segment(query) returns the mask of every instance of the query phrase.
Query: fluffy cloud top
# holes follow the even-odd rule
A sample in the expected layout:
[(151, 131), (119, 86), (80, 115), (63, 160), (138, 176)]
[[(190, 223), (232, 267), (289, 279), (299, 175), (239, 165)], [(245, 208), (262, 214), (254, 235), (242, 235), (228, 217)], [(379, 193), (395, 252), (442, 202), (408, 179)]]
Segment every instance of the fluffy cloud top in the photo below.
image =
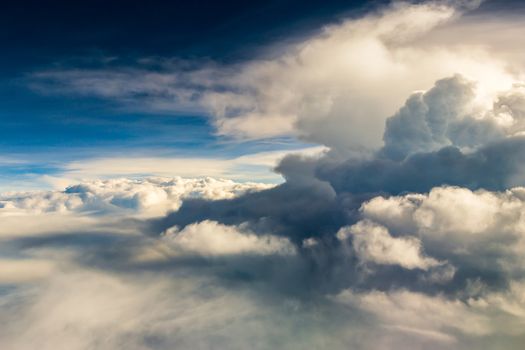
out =
[(269, 185), (256, 183), (239, 183), (229, 180), (209, 178), (191, 179), (177, 178), (114, 179), (108, 180), (97, 180), (67, 187), (64, 191), (57, 191), (18, 193), (5, 193), (0, 195), (0, 215), (16, 212), (31, 212), (35, 213), (50, 212), (82, 212), (93, 211), (102, 213), (122, 210), (126, 210), (153, 215), (163, 215), (166, 211), (178, 209), (183, 198), (203, 198), (211, 200), (232, 198), (243, 193), (265, 189), (273, 187)]
[(414, 232), (445, 235), (475, 237), (500, 230), (500, 234), (510, 233), (519, 236), (523, 230), (522, 213), (525, 197), (525, 191), (523, 187), (513, 188), (499, 193), (482, 190), (472, 191), (464, 188), (450, 187), (439, 187), (433, 189), (427, 194), (412, 194), (387, 198), (377, 197), (363, 204), (362, 209), (363, 216), (371, 220), (375, 220), (398, 231), (402, 228)]
[(256, 235), (250, 232), (243, 232), (242, 228), (223, 225), (213, 221), (204, 221), (199, 223), (188, 225), (182, 230), (176, 227), (168, 229), (165, 234), (165, 240), (175, 249), (187, 253), (208, 256), (235, 255), (239, 254), (256, 255), (289, 255), (295, 253), (295, 248), (288, 239), (269, 235)]
[(396, 159), (403, 159), (412, 154), (435, 151), (447, 146), (454, 146), (468, 150), (499, 140), (509, 136), (520, 135), (524, 130), (522, 106), (525, 95), (523, 89), (518, 87), (501, 93), (496, 99), (492, 109), (484, 109), (475, 103), (476, 89), (475, 84), (458, 75), (454, 77), (440, 80), (430, 90), (413, 94), (396, 114), (387, 120), (384, 136), (385, 144), (382, 151), (386, 156)]
[(426, 270), (431, 267), (440, 265), (440, 262), (432, 258), (424, 257), (421, 251), (421, 243), (418, 238), (407, 236), (409, 237), (393, 238), (385, 227), (366, 221), (362, 221), (352, 226), (340, 229), (337, 233), (337, 237), (342, 241), (352, 236), (352, 246), (361, 262), (370, 262), (378, 264), (393, 265), (399, 265), (404, 268), (411, 269), (417, 268)]

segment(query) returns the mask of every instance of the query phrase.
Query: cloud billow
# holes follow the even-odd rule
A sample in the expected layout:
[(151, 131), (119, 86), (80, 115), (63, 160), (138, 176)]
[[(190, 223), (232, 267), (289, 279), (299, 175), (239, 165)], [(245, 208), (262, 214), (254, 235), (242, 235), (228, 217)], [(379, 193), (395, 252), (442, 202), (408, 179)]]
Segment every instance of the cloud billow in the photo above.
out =
[[(114, 85), (107, 85), (105, 72), (45, 72), (36, 78), (65, 80), (79, 92), (125, 100), (145, 93), (147, 102), (161, 109), (160, 96), (175, 96), (184, 110), (207, 109), (220, 133), (248, 137), (274, 136), (289, 133), (331, 147), (325, 153), (312, 156), (288, 155), (274, 168), (286, 180), (277, 186), (212, 179), (153, 178), (88, 181), (60, 191), (3, 194), (0, 198), (0, 255), (0, 285), (8, 286), (0, 304), (0, 347), (18, 350), (35, 348), (50, 349), (275, 349), (322, 348), (345, 349), (521, 349), (525, 338), (525, 187), (525, 93), (521, 85), (508, 86), (509, 75), (494, 59), (438, 49), (427, 34), (454, 20), (472, 1), (413, 4), (395, 3), (383, 11), (333, 26), (274, 61), (240, 63), (238, 73), (210, 68), (154, 74), (133, 71), (113, 72)], [(152, 97), (146, 93), (156, 91), (160, 80), (164, 89)], [(366, 61), (377, 69), (360, 69)]]
[[(395, 341), (417, 342), (415, 338), (432, 339), (435, 348), (446, 345), (461, 349), (468, 339), (481, 339), (498, 334), (518, 343), (522, 334), (517, 325), (523, 324), (522, 303), (516, 300), (523, 290), (525, 272), (521, 266), (523, 258), (520, 248), (524, 243), (522, 216), (523, 200), (525, 140), (522, 135), (520, 100), (522, 95), (517, 91), (503, 92), (492, 106), (483, 109), (477, 102), (475, 84), (457, 75), (439, 81), (429, 91), (412, 95), (398, 112), (386, 121), (385, 145), (370, 157), (342, 159), (339, 153), (329, 152), (318, 157), (288, 156), (275, 168), (287, 179), (285, 183), (274, 188), (230, 199), (215, 201), (192, 199), (184, 201), (180, 209), (164, 218), (150, 223), (153, 231), (161, 232), (175, 225), (183, 227), (208, 220), (214, 220), (224, 225), (242, 226), (262, 235), (268, 232), (290, 239), (297, 247), (297, 260), (307, 269), (283, 268), (281, 273), (294, 275), (293, 284), (303, 283), (303, 294), (311, 296), (327, 295), (333, 300), (374, 319), (389, 330), (389, 337)], [(272, 280), (277, 291), (298, 293), (284, 279)], [(453, 322), (448, 315), (472, 319), (469, 325)]]

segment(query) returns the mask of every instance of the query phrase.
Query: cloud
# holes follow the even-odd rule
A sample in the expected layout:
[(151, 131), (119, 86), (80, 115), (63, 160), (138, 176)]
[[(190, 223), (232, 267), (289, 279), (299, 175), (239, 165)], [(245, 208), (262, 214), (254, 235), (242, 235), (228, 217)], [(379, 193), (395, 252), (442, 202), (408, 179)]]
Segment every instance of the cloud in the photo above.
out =
[(171, 178), (151, 177), (139, 179), (121, 178), (88, 181), (71, 185), (64, 190), (17, 192), (7, 192), (0, 194), (0, 216), (2, 223), (0, 230), (0, 238), (16, 236), (81, 232), (119, 232), (123, 234), (137, 234), (137, 223), (124, 224), (127, 219), (139, 219), (161, 217), (171, 211), (178, 209), (185, 198), (205, 198), (209, 200), (230, 199), (245, 193), (254, 192), (273, 187), (273, 185), (249, 182), (239, 183), (227, 179), (201, 178), (191, 179), (179, 177)]
[(30, 259), (0, 259), (0, 285), (13, 284), (17, 284), (29, 282), (33, 282), (36, 280), (41, 280), (51, 275), (54, 271), (54, 267), (52, 263), (46, 260)]
[(170, 210), (176, 210), (180, 205), (183, 198), (204, 198), (212, 200), (231, 198), (246, 192), (268, 189), (273, 186), (256, 183), (237, 183), (231, 180), (208, 178), (189, 179), (180, 177), (172, 178), (151, 177), (151, 178), (136, 179), (122, 178), (103, 180), (98, 180), (72, 185), (61, 191), (39, 191), (23, 193), (5, 193), (0, 196), (0, 215), (6, 216), (28, 212), (35, 213), (58, 212), (116, 212), (126, 210), (140, 214), (161, 215)]
[[(10, 261), (22, 258), (49, 269), (28, 268), (16, 278), (4, 273), (2, 283), (12, 285), (13, 291), (2, 296), (0, 318), (6, 326), (0, 330), (0, 345), (14, 349), (28, 349), (45, 340), (45, 347), (80, 350), (100, 346), (110, 349), (122, 347), (156, 349), (210, 347), (247, 348), (257, 339), (255, 347), (291, 349), (311, 345), (361, 349), (412, 346), (416, 348), (465, 350), (481, 344), (488, 338), (511, 349), (520, 349), (525, 319), (523, 299), (523, 188), (514, 188), (500, 192), (441, 186), (426, 193), (361, 197), (339, 192), (306, 172), (289, 175), (286, 184), (243, 194), (231, 181), (204, 179), (159, 179), (94, 181), (78, 185), (65, 195), (91, 194), (107, 203), (116, 198), (118, 216), (73, 208), (65, 212), (53, 211), (61, 206), (45, 205), (52, 212), (34, 213), (30, 193), (25, 193), (26, 215), (9, 215), (9, 228), (2, 227), (2, 253), (14, 255), (5, 266), (19, 268)], [(157, 236), (146, 223), (136, 220), (135, 213), (155, 204), (146, 194), (140, 206), (133, 198), (137, 189), (158, 198), (157, 191), (172, 188), (173, 201), (182, 200), (183, 206), (163, 220), (186, 217), (188, 222)], [(54, 222), (61, 231), (53, 231), (41, 224)], [(356, 206), (361, 209), (345, 217), (345, 211)], [(62, 195), (46, 199), (63, 201)], [(33, 223), (30, 229), (23, 227), (28, 220)], [(300, 329), (306, 333), (299, 338), (295, 336)], [(315, 166), (319, 157), (309, 158)], [(39, 215), (50, 215), (40, 222)], [(40, 191), (33, 196), (40, 201)]]
[(403, 332), (407, 330), (448, 342), (454, 342), (455, 338), (447, 334), (446, 329), (455, 329), (468, 334), (477, 335), (483, 335), (491, 332), (491, 323), (488, 315), (483, 315), (483, 310), (477, 310), (458, 300), (448, 300), (441, 296), (433, 296), (401, 290), (389, 293), (374, 291), (363, 293), (354, 293), (349, 290), (345, 290), (335, 297), (339, 302), (353, 305), (370, 313), (379, 318), (379, 322), (383, 323), (387, 326), (395, 327)]
[[(162, 274), (143, 276), (125, 276), (102, 272), (77, 269), (52, 278), (38, 291), (27, 291), (23, 298), (14, 298), (0, 307), (8, 307), (9, 313), (0, 313), (3, 326), (0, 330), (0, 344), (3, 348), (22, 350), (34, 348), (82, 350), (94, 348), (109, 349), (127, 348), (134, 349), (193, 349), (197, 346), (204, 349), (216, 348), (241, 349), (251, 348), (263, 350), (275, 347), (282, 349), (296, 349), (300, 347), (321, 347), (325, 345), (342, 349), (344, 344), (353, 344), (364, 350), (361, 340), (354, 337), (360, 333), (351, 330), (343, 317), (348, 314), (327, 305), (318, 305), (314, 315), (303, 301), (280, 298), (265, 300), (252, 291), (241, 286), (230, 288), (212, 280), (191, 276)], [(330, 318), (335, 313), (341, 314), (341, 325), (330, 322)], [(9, 317), (15, 312), (16, 318)]]
[(525, 95), (523, 89), (517, 86), (509, 90), (500, 92), (494, 101), (493, 108), (485, 110), (475, 103), (476, 90), (474, 82), (465, 80), (461, 75), (456, 76), (439, 80), (430, 90), (413, 94), (395, 115), (387, 119), (383, 138), (385, 145), (380, 152), (387, 157), (395, 159), (404, 159), (412, 154), (435, 151), (447, 146), (455, 146), (467, 151), (511, 136), (520, 135), (524, 130), (522, 106)]
[(382, 151), (389, 157), (397, 159), (403, 159), (407, 156), (415, 153), (435, 151), (446, 146), (469, 146), (474, 147), (503, 137), (503, 133), (498, 129), (498, 125), (493, 121), (475, 120), (468, 117), (468, 108), (475, 96), (473, 84), (464, 80), (460, 75), (452, 78), (439, 80), (434, 87), (424, 93), (416, 93), (411, 96), (397, 114), (387, 119), (384, 136), (385, 144)]
[[(130, 108), (207, 113), (221, 133), (235, 137), (256, 138), (290, 134), (328, 146), (306, 154), (263, 153), (226, 160), (189, 160), (157, 158), (104, 158), (68, 164), (65, 178), (92, 177), (60, 191), (1, 194), (0, 261), (0, 347), (23, 350), (39, 346), (45, 349), (193, 349), (197, 348), (264, 349), (330, 348), (335, 349), (521, 349), (525, 340), (525, 255), (524, 216), (525, 186), (524, 90), (518, 83), (512, 87), (519, 63), (510, 68), (501, 59), (519, 54), (498, 43), (502, 51), (490, 53), (491, 41), (483, 49), (474, 38), (464, 48), (447, 42), (461, 42), (464, 31), (487, 26), (474, 14), (463, 20), (460, 15), (471, 2), (394, 3), (377, 12), (326, 27), (321, 33), (284, 48), (276, 58), (257, 59), (228, 66), (214, 64), (190, 66), (166, 60), (155, 72), (148, 66), (111, 70), (70, 70), (35, 73), (39, 89), (54, 88), (111, 99)], [(152, 178), (94, 180), (98, 177), (120, 175), (139, 176), (144, 169), (157, 172), (173, 171), (235, 173), (232, 165), (271, 165), (282, 158), (275, 169), (286, 181), (274, 186), (217, 179)], [(462, 28), (455, 39), (449, 29)]]
[[(210, 347), (215, 342), (224, 343), (232, 335), (243, 336), (237, 331), (243, 322), (256, 326), (259, 322), (254, 318), (257, 314), (257, 306), (241, 293), (228, 294), (219, 287), (206, 286), (207, 296), (199, 290), (205, 285), (197, 279), (179, 279), (177, 283), (150, 277), (135, 279), (79, 269), (52, 278), (39, 293), (26, 295), (26, 303), (12, 305), (17, 315), (15, 320), (2, 313), (3, 323), (0, 346), (11, 349), (29, 349), (38, 346), (44, 349), (67, 349), (78, 350), (94, 348), (113, 349), (125, 347), (136, 349), (180, 347), (189, 349), (196, 341), (204, 347)], [(248, 341), (244, 338), (232, 339), (231, 345), (238, 349)], [(176, 293), (176, 298), (171, 297), (172, 293)]]
[(208, 256), (236, 255), (240, 254), (253, 255), (291, 255), (295, 254), (295, 247), (285, 238), (268, 235), (256, 235), (250, 232), (243, 232), (242, 228), (223, 225), (213, 221), (202, 221), (202, 222), (186, 226), (184, 229), (180, 230), (176, 227), (171, 228), (166, 231), (164, 235), (164, 239), (172, 247), (176, 250), (193, 254)]
[[(229, 65), (208, 62), (200, 64), (171, 60), (156, 62), (152, 67), (145, 65), (106, 69), (69, 69), (38, 72), (31, 76), (32, 85), (41, 92), (92, 95), (111, 100), (126, 108), (179, 113), (204, 114), (211, 119), (219, 134), (248, 139), (292, 135), (330, 147), (344, 153), (352, 149), (374, 149), (381, 146), (381, 137), (385, 119), (394, 113), (405, 97), (416, 90), (427, 89), (438, 79), (458, 73), (478, 82), (478, 93), (474, 100), (484, 103), (502, 89), (509, 88), (517, 77), (502, 58), (516, 45), (501, 46), (497, 40), (482, 43), (470, 42), (460, 47), (446, 44), (456, 42), (459, 35), (467, 40), (466, 35), (440, 30), (467, 21), (470, 27), (485, 26), (485, 20), (474, 15), (466, 19), (461, 18), (462, 12), (476, 6), (462, 6), (460, 2), (435, 2), (414, 3), (396, 2), (375, 12), (327, 26), (316, 34), (280, 48), (276, 57), (274, 47), (267, 48), (269, 58), (261, 57)], [(522, 24), (516, 23), (513, 31), (520, 32)], [(514, 23), (510, 17), (508, 27)], [(439, 30), (439, 37), (432, 34)], [(490, 50), (495, 45), (499, 50)]]
[[(367, 156), (345, 158), (333, 150), (317, 157), (294, 155), (285, 157), (276, 169), (287, 181), (271, 189), (222, 200), (187, 199), (178, 210), (159, 220), (150, 221), (149, 230), (158, 234), (175, 225), (179, 233), (212, 219), (216, 226), (238, 227), (260, 237), (270, 234), (285, 238), (295, 245), (296, 255), (287, 267), (269, 276), (261, 265), (229, 262), (234, 269), (251, 265), (243, 271), (253, 279), (260, 280), (286, 295), (301, 295), (324, 303), (330, 300), (348, 308), (350, 322), (369, 322), (364, 332), (367, 336), (362, 348), (390, 348), (394, 343), (398, 347), (467, 349), (495, 337), (494, 344), (508, 343), (510, 348), (518, 348), (524, 334), (515, 326), (523, 324), (522, 301), (518, 298), (523, 282), (523, 188), (522, 154), (525, 144), (521, 131), (521, 92), (519, 87), (498, 95), (489, 107), (478, 105), (475, 84), (458, 75), (438, 81), (429, 91), (413, 94), (404, 106), (386, 122), (384, 147)], [(413, 135), (421, 136), (424, 142), (415, 142)]]
[(182, 177), (208, 177), (228, 179), (235, 181), (250, 182), (256, 181), (271, 183), (281, 182), (282, 178), (270, 170), (282, 159), (288, 154), (319, 156), (327, 151), (326, 147), (318, 146), (312, 146), (297, 149), (268, 151), (264, 152), (250, 153), (240, 156), (231, 158), (211, 157), (206, 158), (202, 157), (191, 158), (187, 157), (130, 156), (123, 157), (119, 156), (112, 156), (89, 158), (67, 162), (59, 166), (55, 174), (41, 176), (39, 180), (49, 183), (55, 187), (61, 188), (90, 179), (95, 180), (102, 178), (129, 177), (171, 177), (175, 174)]
[[(246, 224), (255, 232), (270, 232), (291, 238), (297, 244), (308, 238), (333, 237), (342, 226), (350, 226), (359, 220), (359, 208), (363, 202), (382, 194), (398, 195), (408, 192), (429, 192), (432, 188), (447, 185), (461, 186), (473, 190), (483, 188), (494, 191), (501, 191), (513, 186), (523, 185), (523, 158), (525, 142), (520, 130), (520, 91), (503, 92), (488, 109), (482, 108), (472, 100), (474, 84), (457, 75), (437, 81), (429, 91), (413, 95), (399, 112), (386, 121), (385, 146), (369, 156), (347, 158), (332, 150), (319, 156), (289, 155), (282, 160), (276, 169), (287, 181), (270, 190), (239, 197), (234, 199), (211, 202), (201, 199), (185, 201), (179, 210), (158, 221), (152, 223), (152, 230), (159, 233), (174, 225), (181, 227), (206, 220), (211, 220), (228, 225)], [(498, 137), (490, 138), (478, 130), (488, 127)], [(419, 107), (412, 109), (408, 108), (415, 95)], [(416, 142), (414, 134), (425, 138), (424, 143)], [(460, 126), (465, 128), (459, 137), (456, 132)], [(464, 140), (477, 140), (467, 144)], [(504, 96), (515, 96), (509, 100)]]
[(384, 326), (395, 330), (401, 333), (417, 334), (423, 337), (427, 337), (438, 342), (444, 342), (448, 346), (454, 348), (458, 347), (457, 341), (461, 334), (481, 338), (489, 337), (501, 332), (507, 334), (509, 343), (512, 343), (512, 335), (521, 333), (520, 327), (523, 323), (523, 299), (517, 295), (523, 292), (523, 284), (513, 284), (509, 290), (504, 292), (490, 293), (483, 297), (464, 300), (448, 298), (442, 295), (433, 296), (405, 290), (399, 290), (388, 292), (373, 291), (357, 293), (346, 289), (333, 298), (343, 304), (351, 305), (372, 315)]
[[(369, 226), (371, 221), (401, 235), (408, 234), (418, 236), (429, 253), (435, 256), (444, 256), (454, 264), (472, 269), (483, 269), (500, 270), (502, 275), (519, 271), (524, 255), (519, 251), (525, 242), (522, 226), (522, 211), (524, 207), (524, 189), (520, 187), (507, 190), (499, 193), (480, 190), (474, 192), (465, 188), (441, 187), (432, 189), (427, 195), (408, 195), (385, 198), (381, 197), (374, 198), (362, 205), (361, 213)], [(494, 259), (492, 263), (482, 261), (489, 256)]]
[[(520, 136), (503, 140), (486, 146), (470, 153), (464, 153), (456, 147), (452, 146), (446, 147), (434, 152), (415, 154), (401, 161), (394, 161), (390, 159), (380, 158), (366, 160), (332, 161), (329, 157), (318, 164), (315, 170), (319, 179), (328, 182), (338, 192), (363, 193), (373, 193), (384, 192), (396, 194), (406, 191), (415, 192), (426, 192), (433, 187), (447, 184), (466, 187), (471, 189), (484, 188), (492, 190), (502, 190), (509, 187), (523, 184), (523, 149), (525, 145), (524, 138)], [(290, 170), (286, 168), (290, 162), (286, 160), (279, 167), (285, 172)]]
[(421, 248), (421, 244), (420, 240), (414, 237), (409, 237), (395, 238), (391, 236), (386, 228), (380, 225), (365, 221), (361, 221), (353, 226), (341, 228), (337, 233), (337, 238), (343, 241), (352, 236), (352, 246), (360, 261), (364, 263), (369, 262), (384, 265), (398, 265), (404, 268), (411, 269), (417, 268), (426, 270), (432, 267), (443, 264), (436, 260), (422, 255)]
[(300, 183), (288, 182), (267, 191), (256, 192), (230, 200), (209, 201), (201, 199), (192, 199), (184, 201), (178, 211), (169, 214), (164, 218), (152, 220), (150, 230), (159, 234), (172, 226), (184, 227), (189, 224), (207, 220), (217, 221), (227, 225), (240, 225), (246, 222), (254, 232), (271, 232), (275, 234), (288, 237), (297, 242), (315, 235), (321, 235), (329, 226), (332, 230), (339, 227), (344, 216), (339, 205), (336, 195), (332, 188), (321, 182), (313, 182)]

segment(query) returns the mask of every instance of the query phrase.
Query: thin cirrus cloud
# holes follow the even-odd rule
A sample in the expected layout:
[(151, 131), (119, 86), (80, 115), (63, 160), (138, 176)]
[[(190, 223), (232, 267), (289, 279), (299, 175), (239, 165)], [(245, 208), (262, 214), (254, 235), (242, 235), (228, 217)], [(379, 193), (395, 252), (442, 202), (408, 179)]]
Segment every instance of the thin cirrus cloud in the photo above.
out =
[[(275, 170), (285, 181), (276, 185), (205, 178), (133, 178), (80, 181), (80, 177), (135, 176), (138, 168), (177, 169), (177, 161), (160, 165), (161, 159), (102, 159), (70, 164), (63, 174), (79, 182), (63, 190), (2, 194), (1, 203), (0, 253), (7, 269), (0, 269), (0, 283), (10, 287), (0, 291), (0, 346), (10, 349), (106, 349), (273, 349), (322, 348), (345, 349), (521, 349), (525, 340), (525, 254), (524, 95), (518, 52), (490, 37), (461, 39), (474, 28), (510, 26), (504, 33), (521, 28), (514, 17), (496, 17), (488, 24), (479, 20), (492, 14), (476, 12), (476, 2), (396, 3), (375, 12), (341, 22), (288, 47), (275, 59), (254, 59), (232, 66), (211, 65), (183, 70), (169, 63), (160, 73), (143, 68), (120, 68), (115, 71), (72, 70), (39, 72), (32, 76), (37, 89), (51, 88), (111, 99), (130, 108), (142, 107), (205, 111), (220, 132), (235, 137), (255, 138), (291, 134), (327, 147), (310, 154), (280, 154)], [(271, 164), (277, 160), (273, 153), (238, 159), (238, 164)], [(227, 172), (221, 162), (205, 164), (183, 163), (198, 172)], [(19, 277), (8, 271), (20, 268)]]
[[(212, 177), (244, 182), (263, 182), (269, 184), (276, 184), (282, 182), (282, 177), (271, 170), (288, 154), (297, 154), (318, 157), (328, 150), (323, 146), (311, 146), (289, 150), (259, 151), (231, 157), (207, 156), (188, 157), (164, 155), (160, 156), (151, 151), (146, 154), (136, 154), (130, 151), (128, 156), (116, 155), (111, 152), (104, 156), (104, 149), (96, 148), (94, 153), (103, 155), (93, 156), (87, 155), (77, 159), (58, 161), (28, 156), (24, 159), (14, 160), (6, 159), (4, 166), (10, 168), (16, 176), (9, 176), (4, 179), (0, 179), (0, 191), (23, 191), (29, 189), (61, 189), (80, 182), (114, 178), (173, 177), (173, 175), (190, 178), (201, 177)], [(49, 171), (38, 173), (28, 171), (48, 162), (54, 164)]]
[(322, 146), (314, 146), (293, 150), (283, 150), (260, 152), (253, 153), (227, 159), (222, 158), (200, 157), (191, 158), (187, 157), (157, 157), (153, 156), (123, 157), (110, 156), (97, 158), (91, 158), (81, 161), (72, 161), (63, 165), (59, 174), (62, 178), (70, 178), (78, 180), (89, 178), (98, 178), (108, 176), (135, 176), (146, 175), (169, 176), (175, 173), (179, 176), (189, 177), (208, 176), (227, 178), (240, 181), (254, 181), (279, 182), (281, 178), (270, 171), (286, 155), (293, 154), (316, 157), (322, 155), (327, 149)]

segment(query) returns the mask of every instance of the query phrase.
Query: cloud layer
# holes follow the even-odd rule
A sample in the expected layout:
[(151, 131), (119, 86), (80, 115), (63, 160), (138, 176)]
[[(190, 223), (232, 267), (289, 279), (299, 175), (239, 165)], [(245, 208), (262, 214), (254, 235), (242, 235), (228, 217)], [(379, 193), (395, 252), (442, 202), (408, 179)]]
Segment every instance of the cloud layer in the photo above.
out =
[(169, 62), (159, 71), (120, 68), (115, 71), (71, 70), (36, 73), (37, 88), (66, 88), (82, 94), (92, 94), (132, 106), (141, 105), (156, 110), (205, 111), (221, 133), (246, 138), (271, 137), (289, 133), (331, 148), (315, 155), (290, 154), (275, 169), (286, 181), (276, 186), (216, 179), (152, 178), (85, 181), (58, 191), (0, 194), (0, 323), (0, 347), (10, 349), (205, 349), (455, 349), (521, 349), (525, 340), (525, 160), (525, 91), (518, 81), (520, 64), (503, 64), (514, 52), (490, 52), (491, 40), (484, 49), (474, 40), (462, 48), (448, 30), (476, 26), (475, 18), (460, 19), (462, 12), (477, 7), (475, 2), (394, 3), (379, 11), (325, 28), (322, 32), (293, 45), (287, 45), (278, 57), (243, 62), (233, 66), (190, 66)]

